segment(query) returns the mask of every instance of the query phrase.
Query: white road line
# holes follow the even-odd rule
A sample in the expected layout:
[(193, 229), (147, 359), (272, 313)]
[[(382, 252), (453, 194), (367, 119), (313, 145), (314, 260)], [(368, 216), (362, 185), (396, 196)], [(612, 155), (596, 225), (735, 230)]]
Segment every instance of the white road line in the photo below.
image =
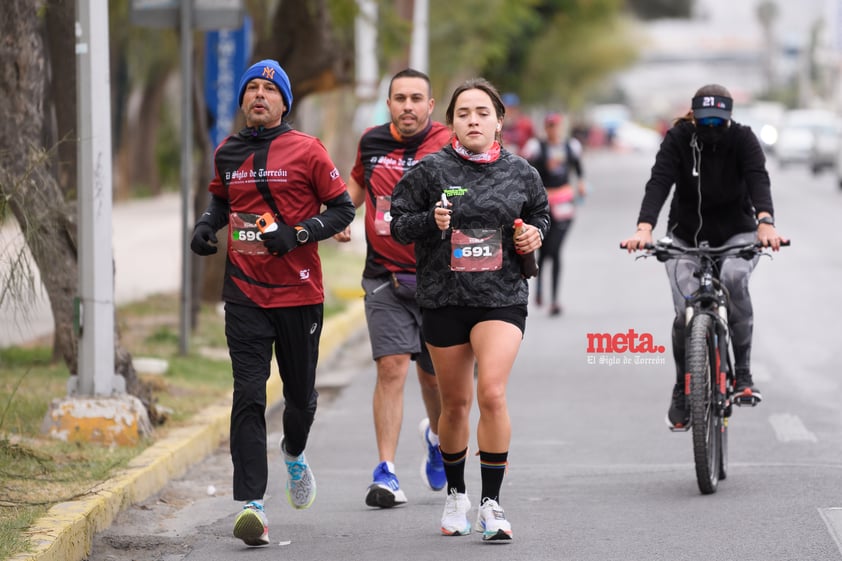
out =
[(780, 442), (817, 442), (817, 437), (811, 432), (806, 427), (798, 416), (793, 414), (786, 413), (780, 414), (770, 415), (769, 420), (776, 434), (777, 438)]
[(830, 508), (818, 508), (819, 512), (826, 525), (831, 536), (840, 552), (842, 554), (842, 508), (836, 507)]

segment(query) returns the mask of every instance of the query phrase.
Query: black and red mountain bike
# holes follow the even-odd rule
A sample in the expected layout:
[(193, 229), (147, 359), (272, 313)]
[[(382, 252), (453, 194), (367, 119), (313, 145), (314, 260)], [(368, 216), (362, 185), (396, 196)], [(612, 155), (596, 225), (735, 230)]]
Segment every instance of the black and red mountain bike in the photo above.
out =
[[(686, 410), (690, 410), (690, 423), (677, 431), (692, 430), (695, 469), (699, 489), (704, 494), (716, 493), (718, 481), (726, 479), (728, 458), (727, 441), (727, 429), (733, 406), (753, 406), (757, 404), (756, 396), (735, 394), (735, 380), (731, 334), (728, 321), (729, 295), (718, 279), (718, 265), (724, 257), (737, 257), (749, 260), (759, 255), (770, 256), (759, 242), (717, 247), (711, 247), (704, 241), (697, 247), (680, 247), (667, 238), (643, 248), (648, 252), (639, 258), (654, 257), (661, 261), (692, 258), (699, 264), (694, 274), (699, 280), (699, 288), (686, 299), (685, 388)], [(781, 245), (790, 245), (788, 240)]]

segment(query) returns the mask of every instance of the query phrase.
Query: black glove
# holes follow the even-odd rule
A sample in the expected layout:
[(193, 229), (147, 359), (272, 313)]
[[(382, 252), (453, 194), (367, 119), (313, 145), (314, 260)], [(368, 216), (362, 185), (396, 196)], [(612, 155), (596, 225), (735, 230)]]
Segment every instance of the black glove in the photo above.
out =
[(281, 221), (277, 221), (278, 228), (275, 231), (262, 233), (261, 236), (264, 245), (268, 250), (270, 254), (277, 256), (282, 256), (297, 247), (296, 232), (294, 228), (287, 225)]
[(193, 252), (201, 256), (211, 255), (217, 253), (218, 249), (216, 245), (218, 241), (213, 228), (208, 224), (204, 222), (198, 222), (194, 228), (193, 235), (190, 246)]

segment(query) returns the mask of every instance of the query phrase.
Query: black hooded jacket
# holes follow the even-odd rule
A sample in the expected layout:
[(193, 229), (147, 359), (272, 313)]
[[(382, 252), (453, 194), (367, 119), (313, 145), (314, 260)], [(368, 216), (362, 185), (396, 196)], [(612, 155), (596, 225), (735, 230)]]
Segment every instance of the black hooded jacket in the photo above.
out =
[(669, 233), (693, 245), (705, 240), (714, 246), (721, 245), (734, 234), (756, 231), (756, 213), (764, 211), (774, 214), (769, 176), (765, 166), (765, 156), (758, 140), (750, 128), (732, 121), (728, 130), (720, 141), (712, 145), (706, 145), (697, 139), (700, 151), (694, 149), (692, 144), (696, 129), (691, 121), (682, 120), (668, 131), (661, 145), (646, 186), (638, 221), (655, 225), (661, 209), (673, 185), (675, 189), (670, 208), (667, 227)]

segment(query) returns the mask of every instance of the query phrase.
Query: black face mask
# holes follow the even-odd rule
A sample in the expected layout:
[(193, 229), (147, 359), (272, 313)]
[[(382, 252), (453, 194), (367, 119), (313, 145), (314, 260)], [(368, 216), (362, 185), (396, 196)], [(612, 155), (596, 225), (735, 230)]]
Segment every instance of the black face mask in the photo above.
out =
[(697, 126), (696, 132), (698, 139), (706, 145), (712, 146), (718, 143), (726, 134), (728, 130), (728, 124), (716, 127), (704, 126)]

